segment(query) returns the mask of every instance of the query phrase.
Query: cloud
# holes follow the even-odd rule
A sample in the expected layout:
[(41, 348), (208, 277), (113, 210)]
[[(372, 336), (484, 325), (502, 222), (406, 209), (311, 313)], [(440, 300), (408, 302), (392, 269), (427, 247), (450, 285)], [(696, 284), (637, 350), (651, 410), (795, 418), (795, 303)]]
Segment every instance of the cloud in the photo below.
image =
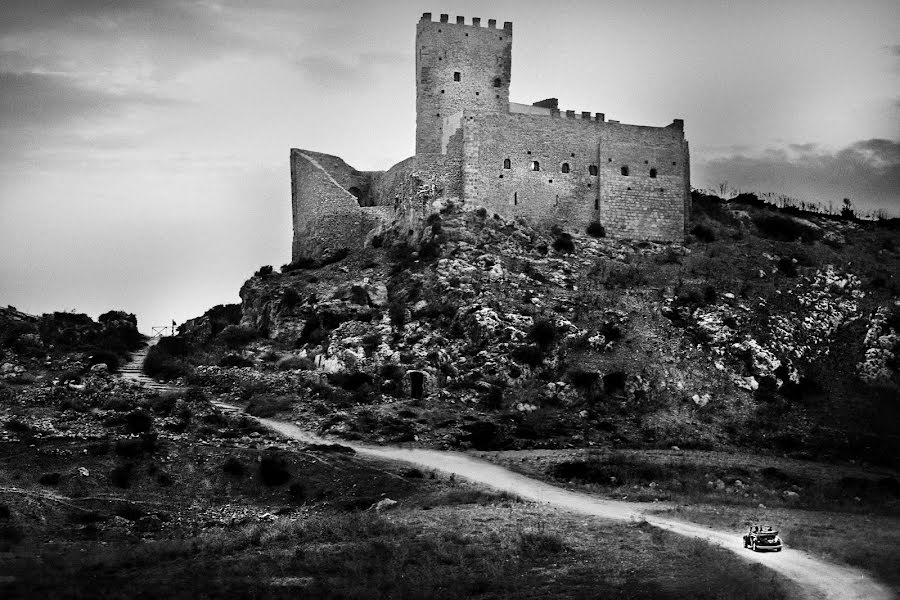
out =
[(837, 150), (824, 149), (815, 144), (792, 144), (778, 148), (769, 148), (757, 154), (739, 154), (697, 160), (695, 183), (698, 187), (713, 187), (720, 182), (728, 182), (732, 187), (746, 190), (781, 193), (826, 204), (848, 197), (865, 210), (884, 208), (896, 214), (900, 208), (900, 141), (875, 138), (859, 141)]
[(327, 89), (345, 89), (349, 86), (357, 86), (372, 82), (376, 75), (377, 69), (405, 63), (408, 57), (397, 53), (363, 53), (355, 56), (348, 61), (334, 56), (321, 54), (302, 57), (295, 62), (306, 81)]
[(111, 116), (130, 107), (172, 105), (178, 103), (172, 100), (141, 92), (123, 93), (116, 94), (83, 86), (71, 77), (61, 75), (34, 73), (0, 73), (0, 126), (11, 128), (38, 126), (47, 127), (74, 119), (95, 116)]

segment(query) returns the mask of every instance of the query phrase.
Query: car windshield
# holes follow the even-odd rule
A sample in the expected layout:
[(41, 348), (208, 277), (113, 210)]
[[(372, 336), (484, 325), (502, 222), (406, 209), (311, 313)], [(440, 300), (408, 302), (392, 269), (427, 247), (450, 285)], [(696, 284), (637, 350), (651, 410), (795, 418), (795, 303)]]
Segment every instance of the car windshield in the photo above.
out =
[(758, 538), (769, 540), (773, 539), (777, 536), (777, 532), (764, 532), (759, 534)]

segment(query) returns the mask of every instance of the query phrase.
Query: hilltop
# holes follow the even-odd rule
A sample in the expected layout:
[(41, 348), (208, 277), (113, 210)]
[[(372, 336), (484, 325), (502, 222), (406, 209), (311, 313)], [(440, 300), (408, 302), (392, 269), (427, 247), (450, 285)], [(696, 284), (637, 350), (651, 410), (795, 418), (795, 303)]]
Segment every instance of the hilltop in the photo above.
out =
[(829, 459), (860, 459), (892, 465), (898, 455), (898, 362), (900, 235), (894, 221), (870, 222), (772, 207), (747, 194), (728, 201), (695, 192), (690, 234), (685, 245), (609, 240), (595, 224), (589, 233), (538, 229), (524, 219), (505, 219), (480, 207), (425, 198), (430, 214), (419, 222), (403, 218), (375, 233), (368, 248), (283, 266), (280, 273), (264, 266), (241, 288), (241, 306), (219, 307), (183, 326), (182, 335), (160, 350), (189, 380), (263, 415), (282, 413), (317, 431), (345, 438), (407, 443), (444, 448), (499, 449), (577, 447), (741, 449)]

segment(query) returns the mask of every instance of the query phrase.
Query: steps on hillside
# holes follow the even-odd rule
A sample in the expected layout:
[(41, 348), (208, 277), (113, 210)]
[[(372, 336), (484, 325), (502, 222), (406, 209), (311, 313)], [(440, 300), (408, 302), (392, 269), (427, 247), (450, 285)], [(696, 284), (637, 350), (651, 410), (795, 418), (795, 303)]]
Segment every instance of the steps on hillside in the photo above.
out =
[(150, 348), (158, 342), (160, 337), (150, 339), (145, 347), (139, 349), (133, 353), (130, 361), (124, 365), (120, 367), (118, 374), (121, 378), (134, 382), (145, 388), (157, 391), (173, 391), (181, 388), (179, 386), (172, 384), (160, 382), (146, 375), (143, 371), (143, 363), (148, 353)]

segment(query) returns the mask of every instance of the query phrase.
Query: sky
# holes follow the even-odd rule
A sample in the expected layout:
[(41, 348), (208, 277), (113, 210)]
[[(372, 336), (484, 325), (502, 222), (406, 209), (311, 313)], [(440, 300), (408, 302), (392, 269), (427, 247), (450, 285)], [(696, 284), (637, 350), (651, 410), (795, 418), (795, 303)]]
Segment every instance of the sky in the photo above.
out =
[(403, 0), (227, 0), (223, 1), (1, 0), (0, 5), (0, 302), (33, 314), (69, 309), (94, 315), (116, 308), (137, 314), (141, 331), (197, 316), (215, 304), (237, 302), (240, 285), (261, 265), (289, 263), (291, 235), (289, 149), (294, 146), (338, 155), (360, 170), (384, 170), (413, 153), (415, 119), (414, 26), (423, 12), (514, 22), (511, 101), (525, 103), (556, 96), (562, 109), (598, 112), (626, 123), (663, 126), (682, 117), (690, 144), (693, 187), (770, 192), (837, 206), (848, 197), (859, 211), (900, 211), (900, 0), (761, 0), (754, 1), (670, 0), (445, 1), (439, 5)]

